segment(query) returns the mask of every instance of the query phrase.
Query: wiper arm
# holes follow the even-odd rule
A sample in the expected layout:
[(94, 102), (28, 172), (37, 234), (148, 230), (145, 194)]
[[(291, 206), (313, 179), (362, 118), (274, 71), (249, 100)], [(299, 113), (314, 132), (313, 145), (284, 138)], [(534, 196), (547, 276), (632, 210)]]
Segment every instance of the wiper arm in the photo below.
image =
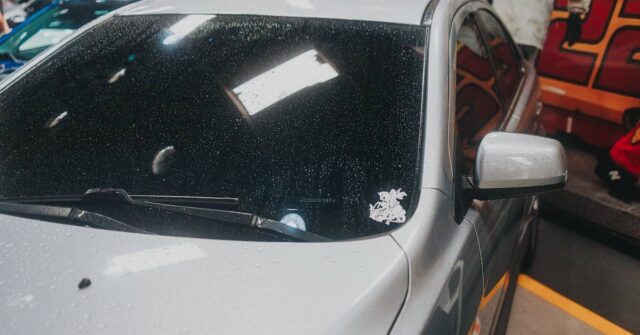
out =
[(106, 201), (127, 203), (132, 205), (163, 210), (181, 214), (203, 218), (225, 223), (245, 226), (275, 232), (279, 234), (299, 240), (309, 242), (320, 242), (331, 241), (328, 238), (312, 233), (292, 227), (277, 221), (264, 218), (248, 213), (215, 209), (174, 205), (134, 199), (124, 189), (116, 189), (109, 188), (105, 189), (89, 189), (81, 199), (86, 202), (101, 202)]
[(71, 207), (62, 207), (32, 204), (5, 202), (0, 202), (0, 213), (12, 215), (22, 215), (31, 217), (55, 219), (62, 219), (75, 221), (92, 227), (110, 230), (150, 234), (150, 232), (135, 227), (100, 214)]

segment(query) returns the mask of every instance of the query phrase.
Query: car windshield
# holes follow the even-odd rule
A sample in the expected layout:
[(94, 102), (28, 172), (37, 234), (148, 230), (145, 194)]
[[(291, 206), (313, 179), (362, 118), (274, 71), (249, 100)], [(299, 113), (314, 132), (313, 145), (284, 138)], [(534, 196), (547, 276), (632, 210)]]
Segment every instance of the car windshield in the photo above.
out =
[(51, 5), (34, 15), (33, 19), (18, 27), (16, 32), (13, 33), (4, 43), (0, 44), (0, 54), (10, 55), (20, 60), (29, 60), (50, 46), (57, 43), (65, 37), (72, 33), (83, 25), (109, 12), (116, 7), (114, 6), (97, 7), (92, 5), (81, 5), (69, 6)]
[(336, 20), (213, 15), (144, 15), (114, 17), (80, 36), (0, 92), (0, 196), (7, 198), (81, 194), (91, 188), (124, 188), (131, 194), (232, 197), (240, 199), (237, 210), (294, 225), (333, 239), (349, 239), (383, 233), (406, 221), (419, 187), (419, 171), (425, 31), (424, 27)]

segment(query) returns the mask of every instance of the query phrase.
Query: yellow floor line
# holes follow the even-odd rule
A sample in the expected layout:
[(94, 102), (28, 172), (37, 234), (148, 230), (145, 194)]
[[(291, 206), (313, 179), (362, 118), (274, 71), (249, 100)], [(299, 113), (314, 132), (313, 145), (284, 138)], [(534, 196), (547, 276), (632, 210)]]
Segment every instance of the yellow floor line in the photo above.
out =
[(481, 299), (480, 308), (481, 309), (486, 306), (500, 290), (502, 290), (507, 277), (505, 273), (500, 279), (494, 286), (488, 294)]
[(524, 288), (557, 307), (601, 332), (605, 334), (627, 334), (631, 335), (631, 333), (600, 316), (584, 307), (572, 301), (546, 286), (538, 282), (527, 275), (521, 274), (518, 279), (518, 285)]

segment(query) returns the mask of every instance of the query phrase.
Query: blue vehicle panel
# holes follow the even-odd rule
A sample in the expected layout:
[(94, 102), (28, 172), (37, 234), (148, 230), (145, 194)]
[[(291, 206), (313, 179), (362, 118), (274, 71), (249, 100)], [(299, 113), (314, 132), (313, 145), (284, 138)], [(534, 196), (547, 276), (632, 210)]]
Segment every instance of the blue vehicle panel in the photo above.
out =
[(8, 33), (0, 37), (0, 80), (13, 72), (42, 51), (55, 44), (85, 24), (120, 7), (139, 0), (112, 0), (108, 1), (84, 0), (54, 0), (47, 5), (27, 18), (24, 22), (14, 28)]

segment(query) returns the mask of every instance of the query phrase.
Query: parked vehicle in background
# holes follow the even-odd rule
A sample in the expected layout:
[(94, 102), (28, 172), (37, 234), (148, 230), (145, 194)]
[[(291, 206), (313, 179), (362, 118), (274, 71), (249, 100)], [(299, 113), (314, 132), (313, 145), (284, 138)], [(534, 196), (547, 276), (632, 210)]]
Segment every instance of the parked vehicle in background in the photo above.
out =
[(624, 135), (622, 124), (622, 115), (626, 109), (640, 107), (640, 86), (638, 82), (640, 75), (640, 1), (610, 0), (592, 0), (590, 11), (582, 26), (582, 39), (571, 46), (564, 42), (568, 14), (565, 0), (556, 0), (546, 43), (537, 65), (541, 83), (542, 96), (545, 106), (542, 115), (542, 121), (549, 134), (564, 133), (574, 134), (588, 144), (606, 149)]
[(0, 329), (11, 334), (155, 333), (436, 334), (503, 333), (521, 262), (535, 246), (538, 194), (563, 188), (566, 178), (564, 148), (555, 140), (514, 132), (529, 128), (537, 103), (537, 77), (487, 3), (479, 0), (430, 1), (243, 1), (152, 0), (103, 17), (37, 57), (0, 84), (0, 246), (3, 256), (0, 278), (10, 278), (0, 286)]
[(0, 37), (0, 79), (2, 79), (47, 48), (63, 39), (85, 24), (120, 7), (138, 1), (136, 0), (54, 0), (29, 17), (21, 24), (13, 28), (10, 33)]
[(34, 14), (46, 6), (50, 4), (56, 0), (19, 0), (14, 2), (14, 10), (6, 16), (7, 21), (10, 27), (12, 28), (22, 23), (30, 16)]
[(27, 17), (32, 15), (36, 13), (43, 8), (49, 4), (56, 1), (57, 0), (22, 0), (21, 3), (25, 3), (26, 5), (24, 9), (25, 13)]

